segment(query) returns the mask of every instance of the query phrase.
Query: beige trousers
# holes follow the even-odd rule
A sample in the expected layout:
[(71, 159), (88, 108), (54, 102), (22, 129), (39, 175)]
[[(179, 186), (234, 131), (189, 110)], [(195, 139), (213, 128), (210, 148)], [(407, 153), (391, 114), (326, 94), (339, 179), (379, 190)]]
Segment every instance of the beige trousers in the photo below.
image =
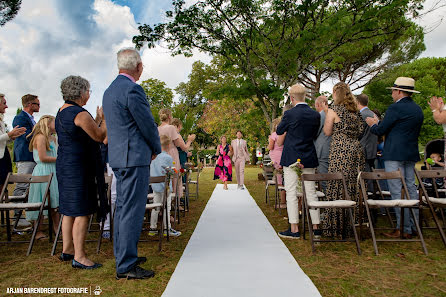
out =
[(245, 163), (245, 159), (241, 157), (237, 157), (237, 158), (234, 165), (235, 168), (237, 181), (238, 185), (244, 185), (244, 177)]
[[(286, 193), (287, 209), (289, 221), (290, 224), (299, 224), (298, 199), (297, 194), (298, 176), (296, 172), (291, 168), (287, 167), (283, 167), (284, 175), (284, 180)], [(319, 201), (316, 193), (315, 182), (311, 181), (306, 181), (305, 186), (307, 199), (310, 201)], [(313, 224), (320, 224), (320, 214), (319, 209), (314, 209), (310, 211), (311, 219)], [(315, 168), (304, 168), (303, 171), (304, 174), (315, 174)]]

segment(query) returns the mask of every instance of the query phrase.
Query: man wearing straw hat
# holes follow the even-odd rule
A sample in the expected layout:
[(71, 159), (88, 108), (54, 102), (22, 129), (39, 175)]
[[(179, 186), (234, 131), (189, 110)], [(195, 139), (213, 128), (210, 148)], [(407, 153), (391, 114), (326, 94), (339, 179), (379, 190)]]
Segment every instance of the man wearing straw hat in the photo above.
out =
[[(394, 103), (390, 105), (386, 111), (384, 119), (378, 125), (378, 119), (375, 117), (366, 119), (367, 124), (371, 127), (370, 131), (379, 136), (385, 135), (383, 157), (385, 164), (385, 170), (389, 172), (401, 169), (409, 192), (410, 199), (418, 199), (417, 188), (416, 190), (414, 169), (416, 162), (420, 160), (418, 148), (418, 139), (424, 118), (422, 110), (411, 98), (412, 94), (419, 92), (414, 89), (415, 80), (407, 77), (398, 77), (392, 87), (388, 88), (392, 90), (392, 96)], [(409, 214), (409, 210), (405, 208), (404, 219), (404, 225), (402, 237), (410, 240), (414, 227), (414, 223)], [(402, 186), (400, 180), (387, 180), (392, 200), (401, 199), (401, 192)], [(396, 229), (391, 233), (383, 234), (388, 237), (395, 238), (400, 237), (400, 208), (395, 208), (397, 224)], [(416, 210), (417, 218), (418, 214)]]

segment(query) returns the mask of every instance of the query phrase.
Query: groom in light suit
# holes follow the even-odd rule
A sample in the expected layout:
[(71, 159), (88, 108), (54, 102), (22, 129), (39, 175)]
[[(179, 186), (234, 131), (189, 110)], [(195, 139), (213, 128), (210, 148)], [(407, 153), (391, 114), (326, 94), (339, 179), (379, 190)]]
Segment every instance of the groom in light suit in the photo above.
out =
[(244, 176), (245, 162), (249, 161), (249, 155), (247, 147), (246, 141), (242, 139), (242, 133), (239, 129), (236, 135), (237, 139), (232, 140), (231, 145), (233, 149), (234, 153), (232, 159), (234, 163), (238, 185), (238, 189), (244, 190)]
[(116, 261), (116, 278), (137, 279), (149, 278), (154, 276), (154, 271), (142, 269), (139, 265), (146, 261), (146, 257), (138, 257), (137, 247), (143, 223), (148, 190), (148, 184), (150, 172), (149, 167), (151, 162), (161, 151), (159, 135), (147, 98), (142, 87), (136, 83), (143, 71), (143, 65), (139, 54), (135, 49), (126, 48), (119, 51), (117, 55), (119, 74), (105, 92), (103, 98), (103, 109), (107, 122), (109, 165), (113, 169), (116, 179), (116, 209), (114, 217), (114, 253)]

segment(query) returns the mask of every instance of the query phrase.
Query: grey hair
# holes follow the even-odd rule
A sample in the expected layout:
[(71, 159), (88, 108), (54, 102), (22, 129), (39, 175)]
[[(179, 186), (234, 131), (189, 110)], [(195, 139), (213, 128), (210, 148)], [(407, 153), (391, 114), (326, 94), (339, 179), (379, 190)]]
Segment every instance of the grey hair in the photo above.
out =
[(124, 48), (120, 50), (119, 50), (117, 54), (117, 61), (118, 69), (121, 70), (129, 70), (131, 71), (136, 70), (138, 64), (142, 62), (141, 59), (139, 52), (133, 48)]
[(70, 100), (76, 100), (81, 98), (82, 94), (90, 90), (90, 83), (86, 79), (79, 76), (68, 76), (61, 82), (61, 86), (60, 86), (63, 98), (65, 101)]
[(0, 97), (5, 97), (5, 94), (1, 93), (0, 92)]

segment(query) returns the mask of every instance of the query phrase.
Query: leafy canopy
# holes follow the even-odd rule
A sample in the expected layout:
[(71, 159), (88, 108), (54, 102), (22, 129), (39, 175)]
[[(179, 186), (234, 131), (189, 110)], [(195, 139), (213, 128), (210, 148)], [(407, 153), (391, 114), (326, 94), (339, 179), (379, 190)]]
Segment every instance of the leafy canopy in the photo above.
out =
[(369, 107), (373, 109), (377, 109), (383, 114), (388, 106), (393, 103), (390, 92), (385, 88), (393, 85), (396, 78), (402, 76), (415, 78), (415, 89), (421, 92), (420, 94), (414, 94), (413, 99), (423, 110), (424, 116), (424, 120), (419, 139), (420, 144), (424, 145), (431, 140), (441, 138), (443, 138), (443, 131), (441, 126), (435, 123), (433, 119), (432, 113), (428, 105), (428, 100), (433, 96), (439, 96), (445, 98), (446, 76), (446, 58), (421, 58), (411, 63), (405, 64), (385, 72), (372, 81), (363, 91), (370, 97)]
[(283, 99), (283, 94), (289, 86), (293, 84), (306, 69), (317, 67), (336, 56), (336, 50), (350, 49), (359, 42), (366, 41), (370, 42), (381, 36), (401, 33), (410, 25), (405, 16), (410, 13), (415, 14), (422, 8), (423, 0), (341, 0), (337, 1), (321, 0), (203, 0), (186, 7), (184, 0), (174, 0), (172, 11), (166, 12), (167, 22), (152, 26), (142, 24), (139, 28), (141, 34), (132, 38), (137, 47), (141, 47), (146, 41), (149, 47), (154, 47), (159, 41), (165, 41), (174, 54), (192, 55), (194, 48), (212, 55), (223, 57), (228, 64), (239, 72), (245, 83), (250, 85), (266, 118), (269, 122), (277, 116), (279, 111), (279, 104)]

